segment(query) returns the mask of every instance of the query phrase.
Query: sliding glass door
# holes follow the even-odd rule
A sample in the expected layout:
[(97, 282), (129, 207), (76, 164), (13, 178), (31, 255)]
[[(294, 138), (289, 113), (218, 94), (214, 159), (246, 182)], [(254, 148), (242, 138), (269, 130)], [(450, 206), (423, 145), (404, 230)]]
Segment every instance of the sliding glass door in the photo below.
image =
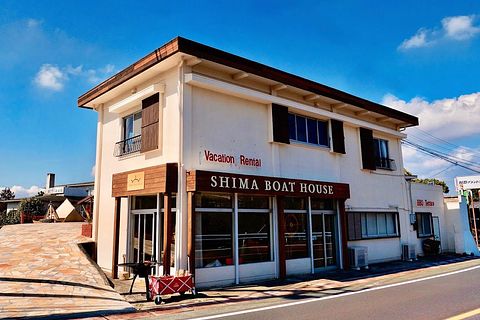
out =
[(336, 228), (337, 230), (336, 214), (333, 212), (321, 212), (312, 210), (312, 236), (313, 252), (314, 268), (318, 269), (322, 268), (333, 267), (337, 265), (337, 235)]

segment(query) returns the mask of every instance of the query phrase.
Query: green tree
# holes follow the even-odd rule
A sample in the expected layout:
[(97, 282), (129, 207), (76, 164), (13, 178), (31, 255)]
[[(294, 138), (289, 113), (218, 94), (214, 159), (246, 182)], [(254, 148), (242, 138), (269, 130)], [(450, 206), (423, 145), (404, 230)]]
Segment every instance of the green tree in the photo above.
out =
[(19, 208), (19, 211), (29, 216), (37, 216), (44, 215), (45, 213), (45, 206), (43, 202), (39, 199), (35, 197), (24, 199), (20, 202)]
[(0, 191), (0, 200), (10, 200), (15, 198), (15, 194), (14, 192), (10, 190), (11, 189), (7, 187), (1, 190)]

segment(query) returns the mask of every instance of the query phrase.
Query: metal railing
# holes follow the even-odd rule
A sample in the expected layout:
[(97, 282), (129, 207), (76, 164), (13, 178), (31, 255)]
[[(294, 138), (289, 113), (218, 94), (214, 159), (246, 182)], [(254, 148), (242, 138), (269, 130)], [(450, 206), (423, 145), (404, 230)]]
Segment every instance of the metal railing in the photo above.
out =
[(137, 152), (139, 152), (141, 148), (141, 135), (138, 135), (133, 137), (116, 143), (115, 145), (114, 152), (114, 157), (118, 157), (126, 155)]
[(376, 167), (382, 169), (390, 170), (394, 171), (397, 169), (396, 166), (395, 160), (386, 158), (376, 158)]

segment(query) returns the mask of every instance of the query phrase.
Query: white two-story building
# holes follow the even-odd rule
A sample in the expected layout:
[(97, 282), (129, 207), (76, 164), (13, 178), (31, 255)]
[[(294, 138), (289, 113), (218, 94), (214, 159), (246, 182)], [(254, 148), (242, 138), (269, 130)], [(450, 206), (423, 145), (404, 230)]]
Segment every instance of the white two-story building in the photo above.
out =
[(127, 261), (156, 260), (163, 264), (156, 272), (171, 274), (180, 269), (192, 271), (198, 286), (226, 285), (348, 267), (347, 246), (367, 246), (370, 263), (401, 258), (402, 244), (418, 243), (411, 221), (410, 200), (403, 171), (401, 141), (405, 136), (402, 129), (419, 124), (415, 117), (292, 74), (180, 37), (169, 42), (78, 98), (78, 107), (94, 109), (98, 114), (95, 184), (94, 233), (98, 264), (115, 277), (125, 255)]

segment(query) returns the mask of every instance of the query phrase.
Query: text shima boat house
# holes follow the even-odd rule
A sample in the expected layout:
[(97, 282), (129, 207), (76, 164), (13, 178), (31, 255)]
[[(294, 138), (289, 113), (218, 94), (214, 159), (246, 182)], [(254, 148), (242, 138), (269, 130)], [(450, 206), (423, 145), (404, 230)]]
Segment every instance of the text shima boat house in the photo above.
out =
[(99, 266), (117, 275), (119, 262), (151, 259), (162, 261), (161, 273), (187, 268), (195, 274), (199, 286), (222, 285), (346, 267), (348, 246), (367, 246), (370, 262), (400, 259), (402, 244), (417, 242), (417, 235), (409, 220), (409, 205), (400, 142), (405, 136), (400, 130), (418, 124), (418, 118), (326, 86), (183, 38), (176, 38), (81, 96), (77, 105), (98, 111), (98, 121), (94, 229)]

